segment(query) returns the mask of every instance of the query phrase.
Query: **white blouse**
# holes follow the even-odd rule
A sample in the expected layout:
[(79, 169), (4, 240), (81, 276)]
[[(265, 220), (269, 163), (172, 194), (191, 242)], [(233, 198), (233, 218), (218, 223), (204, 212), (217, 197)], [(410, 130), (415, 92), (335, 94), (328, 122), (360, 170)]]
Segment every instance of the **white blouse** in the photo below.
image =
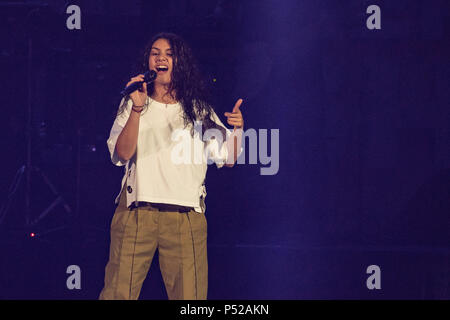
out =
[[(192, 124), (184, 128), (181, 104), (163, 104), (149, 97), (146, 103), (148, 108), (141, 113), (136, 153), (130, 160), (126, 161), (119, 158), (115, 149), (116, 142), (130, 115), (132, 104), (131, 98), (127, 101), (127, 105), (123, 112), (117, 116), (113, 124), (107, 144), (113, 164), (120, 166), (126, 166), (120, 190), (127, 184), (127, 207), (136, 201), (172, 204), (193, 207), (196, 212), (205, 212), (204, 202), (200, 201), (200, 197), (206, 198), (206, 189), (204, 183), (208, 163), (215, 163), (218, 168), (222, 167), (227, 159), (228, 153), (225, 141), (220, 143), (222, 139), (218, 131), (213, 131), (214, 139), (202, 139), (201, 132), (196, 131), (193, 138), (190, 131)], [(226, 128), (214, 111), (212, 120), (218, 125), (226, 129), (227, 137), (232, 133)], [(119, 203), (120, 191), (114, 202)], [(125, 102), (122, 98), (121, 105)]]

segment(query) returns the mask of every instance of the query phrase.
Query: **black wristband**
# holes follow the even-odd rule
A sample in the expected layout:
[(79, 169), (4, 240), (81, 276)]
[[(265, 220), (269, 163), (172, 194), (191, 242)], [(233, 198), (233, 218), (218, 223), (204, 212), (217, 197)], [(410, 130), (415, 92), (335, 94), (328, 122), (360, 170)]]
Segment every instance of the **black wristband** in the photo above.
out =
[[(133, 105), (132, 108), (132, 110), (138, 113), (142, 112), (144, 108), (144, 106), (137, 106)], [(136, 110), (135, 107), (140, 108), (140, 110)]]

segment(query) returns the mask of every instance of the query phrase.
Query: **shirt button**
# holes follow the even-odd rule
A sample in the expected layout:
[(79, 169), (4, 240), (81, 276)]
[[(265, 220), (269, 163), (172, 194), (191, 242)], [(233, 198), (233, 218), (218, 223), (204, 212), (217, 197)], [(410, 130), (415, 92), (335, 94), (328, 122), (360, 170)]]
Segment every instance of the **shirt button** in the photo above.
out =
[(127, 188), (128, 193), (132, 193), (132, 188), (133, 187), (129, 186)]

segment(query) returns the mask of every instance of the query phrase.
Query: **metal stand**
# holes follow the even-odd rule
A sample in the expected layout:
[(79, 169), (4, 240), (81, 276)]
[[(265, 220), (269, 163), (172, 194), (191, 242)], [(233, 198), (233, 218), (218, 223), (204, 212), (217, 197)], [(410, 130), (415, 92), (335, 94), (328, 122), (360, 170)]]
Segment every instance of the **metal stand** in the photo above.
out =
[[(31, 31), (29, 32), (28, 39), (27, 72), (27, 84), (28, 88), (27, 105), (26, 148), (26, 164), (22, 165), (17, 172), (10, 186), (6, 201), (2, 206), (0, 210), (0, 226), (11, 208), (14, 198), (19, 196), (18, 191), (25, 175), (25, 178), (24, 227), (28, 231), (34, 227), (50, 213), (57, 205), (61, 204), (67, 214), (71, 214), (72, 210), (45, 174), (37, 167), (32, 165), (32, 97), (32, 85), (33, 75), (32, 71), (33, 55), (33, 44)], [(31, 177), (33, 172), (38, 175), (50, 190), (56, 199), (43, 211), (40, 214), (32, 216), (31, 207)], [(50, 233), (67, 227), (64, 225), (53, 229), (40, 232), (39, 235)], [(35, 11), (36, 13), (40, 8), (38, 7), (31, 10), (27, 16), (27, 21)]]

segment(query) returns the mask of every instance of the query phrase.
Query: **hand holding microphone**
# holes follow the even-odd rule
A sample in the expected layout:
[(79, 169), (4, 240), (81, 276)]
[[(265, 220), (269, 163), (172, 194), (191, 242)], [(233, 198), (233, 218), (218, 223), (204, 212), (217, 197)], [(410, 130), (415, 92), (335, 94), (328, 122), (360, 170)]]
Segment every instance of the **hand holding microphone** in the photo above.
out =
[(121, 95), (124, 96), (129, 95), (133, 102), (133, 105), (138, 107), (143, 106), (147, 98), (147, 85), (151, 83), (156, 77), (156, 71), (151, 70), (132, 78), (127, 84), (124, 90), (122, 90)]

